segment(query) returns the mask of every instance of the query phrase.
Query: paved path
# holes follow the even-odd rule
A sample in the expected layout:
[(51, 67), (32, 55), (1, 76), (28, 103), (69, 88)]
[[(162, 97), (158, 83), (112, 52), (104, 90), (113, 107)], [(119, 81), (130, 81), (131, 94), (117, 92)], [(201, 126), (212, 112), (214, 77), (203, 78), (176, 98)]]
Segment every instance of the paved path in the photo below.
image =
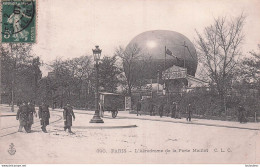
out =
[(250, 123), (252, 122), (246, 123), (242, 123), (231, 121), (212, 120), (200, 119), (192, 119), (192, 121), (190, 122), (186, 121), (186, 118), (178, 119), (171, 118), (169, 117), (165, 117), (165, 116), (161, 118), (158, 116), (154, 116), (146, 115), (136, 116), (136, 114), (130, 114), (127, 112), (123, 111), (118, 114), (118, 117), (121, 118), (137, 119), (148, 120), (159, 121), (170, 122), (188, 124), (200, 125), (211, 126), (222, 127), (231, 128), (235, 128), (253, 130), (260, 130), (260, 123)]
[[(24, 132), (17, 133), (19, 122), (15, 118), (17, 106), (14, 113), (10, 112), (10, 106), (0, 106), (0, 115), (14, 115), (7, 117), (0, 117), (1, 128), (0, 129), (0, 156), (2, 161), (9, 164), (20, 163), (107, 163), (111, 162), (118, 163), (173, 163), (177, 164), (186, 163), (245, 163), (250, 164), (259, 162), (259, 138), (260, 131), (256, 130), (240, 129), (243, 128), (253, 128), (258, 127), (259, 123), (240, 124), (236, 122), (221, 121), (197, 119), (193, 119), (191, 123), (187, 123), (185, 119), (174, 119), (167, 117), (150, 116), (146, 115), (137, 116), (124, 111), (120, 112), (116, 118), (112, 118), (111, 113), (105, 112), (104, 124), (93, 124), (89, 123), (94, 114), (94, 111), (75, 110), (76, 119), (73, 123), (72, 131), (73, 135), (63, 130), (62, 110), (58, 109), (54, 110), (50, 109), (51, 115), (50, 125), (47, 128), (48, 133), (43, 133), (40, 128), (39, 118), (36, 118), (32, 128), (32, 133), (28, 134)], [(85, 127), (94, 126), (100, 126), (121, 125), (123, 124), (132, 124), (138, 126), (133, 128), (113, 128), (105, 129), (101, 128), (95, 129)], [(16, 154), (12, 157), (8, 152), (11, 143), (15, 144)], [(160, 152), (147, 152), (144, 150), (163, 150)], [(126, 150), (122, 153), (115, 153), (115, 150)], [(232, 129), (224, 127), (222, 126), (232, 126)], [(165, 150), (171, 151), (166, 153)]]

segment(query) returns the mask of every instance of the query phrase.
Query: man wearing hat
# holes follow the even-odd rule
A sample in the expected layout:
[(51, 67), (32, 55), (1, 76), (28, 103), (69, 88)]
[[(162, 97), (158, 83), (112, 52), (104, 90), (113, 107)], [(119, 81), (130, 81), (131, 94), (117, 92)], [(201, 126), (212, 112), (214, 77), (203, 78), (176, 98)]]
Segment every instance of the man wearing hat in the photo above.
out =
[(238, 116), (240, 124), (241, 123), (246, 123), (247, 122), (246, 117), (246, 112), (245, 108), (241, 105), (239, 105), (238, 112), (239, 112)]
[(176, 118), (177, 116), (176, 112), (177, 110), (177, 106), (176, 102), (173, 102), (171, 106), (171, 118)]
[(136, 107), (137, 109), (137, 116), (140, 115), (141, 117), (141, 112), (140, 114), (141, 108), (141, 104), (140, 99), (137, 103)]
[(72, 106), (68, 103), (67, 104), (64, 108), (63, 114), (64, 124), (64, 130), (65, 132), (68, 128), (68, 132), (71, 133), (72, 133), (71, 129), (72, 123), (72, 117), (74, 122), (75, 121), (75, 117)]
[(21, 106), (20, 104), (17, 114), (16, 119), (19, 120), (20, 125), (19, 126), (18, 132), (22, 132), (22, 128), (24, 128), (27, 133), (31, 132), (28, 130), (28, 126), (27, 126), (29, 111), (28, 107), (27, 102), (23, 102)]
[(188, 114), (188, 117), (186, 119), (187, 121), (191, 121), (192, 110), (191, 105), (190, 103), (189, 103), (186, 109)]
[(41, 128), (44, 133), (47, 133), (46, 126), (49, 125), (50, 114), (49, 109), (49, 105), (47, 105), (47, 104), (43, 102), (42, 105), (39, 106), (39, 113), (38, 111), (39, 118), (41, 122), (42, 127)]

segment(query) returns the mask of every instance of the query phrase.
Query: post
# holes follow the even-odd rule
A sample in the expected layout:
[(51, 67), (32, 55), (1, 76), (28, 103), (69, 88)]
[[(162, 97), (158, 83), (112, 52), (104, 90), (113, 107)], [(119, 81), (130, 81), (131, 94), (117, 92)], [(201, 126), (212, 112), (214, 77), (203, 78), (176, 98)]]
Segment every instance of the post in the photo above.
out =
[[(12, 76), (11, 91), (11, 112), (14, 112), (14, 76), (15, 78), (14, 74), (15, 76), (16, 64), (16, 57), (15, 60), (14, 68), (12, 72)], [(12, 44), (10, 45), (11, 47), (11, 58), (13, 55)]]
[(164, 71), (166, 68), (166, 51), (167, 49), (165, 45), (165, 52), (164, 65)]
[(95, 46), (97, 47), (94, 50), (93, 48), (93, 53), (95, 61), (96, 62), (95, 65), (96, 70), (95, 75), (95, 82), (96, 80), (95, 87), (95, 113), (93, 117), (90, 121), (90, 123), (103, 123), (105, 122), (101, 119), (99, 111), (99, 92), (98, 87), (99, 89), (98, 76), (98, 63), (101, 53), (101, 49), (100, 51), (99, 46)]
[(152, 78), (151, 81), (151, 99), (153, 94), (153, 89), (152, 85), (153, 83)]
[[(167, 49), (165, 45), (165, 52), (164, 65), (164, 72), (166, 69), (166, 53)], [(164, 89), (166, 92), (166, 87), (165, 78), (163, 79), (164, 81)]]
[(183, 52), (184, 56), (184, 69), (185, 67), (185, 63), (186, 65), (185, 60), (186, 62), (185, 58), (186, 60), (185, 52), (186, 42), (184, 40), (184, 48)]
[(157, 74), (158, 72), (157, 81), (157, 95), (159, 92), (159, 74), (160, 76), (159, 72), (160, 72), (158, 69)]
[(99, 107), (98, 109), (99, 98), (98, 100), (99, 96), (98, 87), (99, 87), (98, 78), (98, 62), (96, 58), (96, 63), (95, 67), (96, 65), (95, 79), (96, 82), (95, 87), (95, 115), (96, 113), (99, 114)]

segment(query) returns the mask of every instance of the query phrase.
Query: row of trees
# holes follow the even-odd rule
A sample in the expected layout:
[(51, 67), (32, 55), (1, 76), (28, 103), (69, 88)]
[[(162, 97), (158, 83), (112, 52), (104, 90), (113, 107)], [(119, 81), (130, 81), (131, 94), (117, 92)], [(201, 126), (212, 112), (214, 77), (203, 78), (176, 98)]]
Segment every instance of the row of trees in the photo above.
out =
[[(85, 108), (91, 108), (94, 106), (95, 72), (94, 64), (92, 56), (83, 56), (76, 58), (65, 60), (58, 58), (48, 65), (50, 71), (47, 77), (42, 77), (42, 73), (40, 67), (44, 63), (32, 53), (32, 44), (9, 44), (1, 45), (1, 103), (9, 103), (11, 106), (11, 102), (20, 103), (25, 100), (28, 101), (32, 101), (38, 104), (44, 101), (57, 107), (61, 107), (68, 101), (72, 102), (74, 106)], [(137, 46), (133, 46), (132, 56), (129, 55), (132, 51), (124, 52), (122, 47), (118, 47), (115, 52), (115, 55), (111, 57), (105, 56), (101, 59), (98, 66), (99, 72), (99, 81), (100, 91), (113, 92), (117, 92), (119, 87), (125, 93), (130, 93), (134, 86), (138, 85), (136, 79), (127, 77), (123, 72), (122, 62), (129, 61), (129, 68), (134, 68), (132, 60), (136, 59), (140, 50)], [(133, 74), (129, 72), (128, 76)], [(139, 49), (135, 52), (134, 49)]]
[(1, 98), (2, 96), (1, 103), (11, 103), (13, 98), (17, 103), (22, 99), (29, 100), (33, 99), (38, 96), (36, 94), (38, 87), (38, 82), (41, 78), (42, 74), (40, 68), (40, 61), (39, 57), (35, 57), (31, 52), (32, 48), (32, 44), (15, 44), (12, 43), (8, 44), (4, 44), (0, 46), (1, 52)]
[[(70, 101), (74, 105), (78, 107), (85, 108), (92, 108), (94, 105), (95, 78), (95, 70), (91, 56), (81, 56), (81, 57), (65, 60), (57, 59), (50, 64), (50, 71), (48, 76), (41, 79), (39, 83), (40, 83), (41, 96), (41, 101), (47, 101), (51, 104), (56, 105), (56, 107), (62, 107), (66, 102)], [(121, 70), (116, 65), (116, 56), (112, 57), (104, 56), (101, 60), (98, 66), (99, 72), (99, 81), (100, 91), (116, 92), (120, 81), (118, 76), (121, 74)]]
[[(31, 53), (32, 44), (3, 44), (1, 47), (1, 91), (2, 103), (6, 103), (12, 101), (11, 97), (14, 97), (14, 101), (24, 100), (33, 100), (37, 102), (46, 101), (51, 104), (62, 107), (68, 100), (76, 106), (84, 108), (92, 108), (94, 101), (95, 70), (92, 56), (87, 55), (67, 60), (57, 59), (49, 64), (50, 72), (48, 77), (41, 77), (40, 64), (40, 59)], [(231, 18), (221, 17), (214, 19), (213, 24), (205, 28), (203, 32), (197, 32), (196, 45), (200, 65), (204, 67), (199, 69), (202, 78), (209, 81), (209, 86), (212, 93), (212, 97), (218, 100), (221, 107), (219, 114), (226, 111), (230, 100), (230, 95), (232, 98), (235, 91), (236, 96), (245, 95), (250, 91), (254, 93), (259, 97), (260, 87), (259, 73), (260, 67), (260, 57), (259, 53), (252, 51), (247, 55), (243, 55), (241, 51), (242, 45), (244, 39), (243, 28), (246, 17), (242, 14), (235, 18)], [(126, 50), (122, 47), (118, 47), (112, 57), (104, 56), (101, 60), (98, 66), (99, 70), (99, 83), (101, 91), (113, 92), (117, 92), (119, 87), (125, 94), (131, 95), (133, 88), (138, 88), (148, 83), (144, 79), (136, 78), (136, 74), (145, 69), (145, 65), (149, 60), (142, 59), (141, 48), (134, 44)], [(136, 67), (136, 60), (144, 62), (142, 67)], [(203, 92), (201, 94), (197, 96), (203, 96)]]

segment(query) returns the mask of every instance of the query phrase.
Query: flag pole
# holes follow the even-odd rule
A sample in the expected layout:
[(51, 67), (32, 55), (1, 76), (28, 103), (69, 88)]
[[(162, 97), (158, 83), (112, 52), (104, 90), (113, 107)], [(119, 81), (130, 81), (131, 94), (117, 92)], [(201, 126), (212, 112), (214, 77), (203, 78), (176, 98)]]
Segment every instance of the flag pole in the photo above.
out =
[(166, 67), (166, 53), (167, 49), (165, 45), (165, 52), (164, 65), (164, 71)]
[(157, 74), (157, 95), (159, 92), (159, 81), (160, 77), (159, 79), (160, 71), (158, 69)]
[[(166, 53), (167, 49), (165, 45), (165, 52), (164, 65), (164, 72), (166, 69)], [(164, 88), (166, 92), (166, 88), (165, 77), (164, 79)]]
[(186, 61), (185, 58), (186, 60), (185, 53), (186, 42), (184, 40), (184, 51), (183, 49), (184, 58), (184, 69), (185, 67), (186, 62), (185, 61)]

